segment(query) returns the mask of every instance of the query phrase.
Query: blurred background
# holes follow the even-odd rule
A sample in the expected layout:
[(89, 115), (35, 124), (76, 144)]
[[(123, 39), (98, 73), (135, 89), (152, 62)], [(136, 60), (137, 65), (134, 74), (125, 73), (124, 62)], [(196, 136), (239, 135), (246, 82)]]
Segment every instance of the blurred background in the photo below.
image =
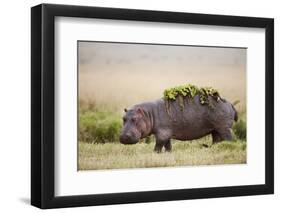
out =
[(240, 101), (236, 108), (240, 111), (244, 111), (246, 107), (246, 56), (247, 50), (244, 48), (232, 48), (187, 46), (161, 45), (118, 43), (88, 42), (82, 41), (78, 43), (79, 59), (79, 99), (80, 107), (84, 108), (89, 106), (111, 111), (122, 111), (123, 109), (144, 101), (154, 100), (162, 97), (164, 89), (184, 84), (190, 83), (199, 86), (211, 86), (219, 90), (221, 96), (232, 102), (239, 100)]

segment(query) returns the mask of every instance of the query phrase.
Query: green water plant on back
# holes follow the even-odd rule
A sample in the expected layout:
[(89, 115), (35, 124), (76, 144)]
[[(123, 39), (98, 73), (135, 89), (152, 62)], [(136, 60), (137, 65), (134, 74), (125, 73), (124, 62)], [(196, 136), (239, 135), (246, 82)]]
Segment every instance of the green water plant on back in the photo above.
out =
[(218, 102), (219, 100), (223, 100), (220, 96), (219, 92), (215, 89), (211, 87), (202, 87), (200, 88), (194, 85), (190, 84), (185, 84), (187, 85), (183, 85), (165, 89), (163, 93), (167, 111), (168, 111), (169, 114), (170, 105), (170, 101), (178, 101), (181, 108), (183, 110), (185, 106), (184, 107), (185, 102), (184, 99), (189, 98), (187, 99), (193, 100), (193, 98), (198, 94), (199, 98), (201, 105), (207, 105), (212, 108), (214, 107), (210, 101), (209, 102), (209, 97), (211, 97)]

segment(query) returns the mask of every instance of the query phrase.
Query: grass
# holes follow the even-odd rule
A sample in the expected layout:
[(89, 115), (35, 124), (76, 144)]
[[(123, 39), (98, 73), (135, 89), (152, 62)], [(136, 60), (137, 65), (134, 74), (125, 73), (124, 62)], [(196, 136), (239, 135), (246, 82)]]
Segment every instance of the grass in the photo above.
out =
[(238, 138), (242, 140), (246, 140), (247, 136), (247, 126), (245, 120), (241, 119), (240, 119), (236, 122), (235, 122), (232, 128), (234, 133), (237, 139)]
[(94, 111), (80, 111), (79, 116), (79, 140), (91, 143), (105, 143), (118, 141), (121, 128), (122, 128), (122, 123), (121, 116), (116, 113), (99, 111), (100, 112)]
[[(164, 152), (160, 154), (153, 152), (154, 142), (148, 144), (144, 143), (140, 143), (133, 145), (123, 145), (119, 143), (113, 143), (99, 144), (79, 142), (79, 170), (115, 169), (128, 168), (139, 168), (160, 167), (183, 166), (208, 165), (231, 164), (241, 164), (246, 163), (246, 142), (244, 141), (227, 142), (225, 141), (217, 144), (211, 145), (211, 139), (209, 137), (191, 142), (187, 142), (173, 141), (173, 149), (172, 153)], [(204, 146), (205, 143), (208, 147)]]
[(117, 169), (126, 168), (138, 168), (161, 167), (184, 166), (207, 165), (232, 164), (237, 164), (246, 163), (246, 114), (240, 111), (238, 122), (235, 122), (232, 131), (234, 141), (228, 142), (226, 141), (213, 145), (211, 136), (207, 136), (203, 138), (189, 142), (173, 141), (173, 151), (170, 153), (165, 152), (158, 154), (153, 152), (155, 141), (154, 136), (146, 139), (142, 139), (141, 142), (135, 145), (121, 145), (118, 139), (122, 125), (121, 115), (115, 112), (98, 111), (93, 104), (87, 108), (80, 107), (79, 120), (79, 155), (78, 162), (79, 170)]

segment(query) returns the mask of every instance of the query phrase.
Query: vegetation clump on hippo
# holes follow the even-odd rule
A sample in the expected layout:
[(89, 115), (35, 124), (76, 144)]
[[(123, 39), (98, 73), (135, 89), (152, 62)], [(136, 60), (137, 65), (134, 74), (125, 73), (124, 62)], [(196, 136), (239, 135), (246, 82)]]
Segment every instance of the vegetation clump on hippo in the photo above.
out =
[(215, 89), (211, 87), (202, 87), (200, 88), (194, 85), (190, 84), (185, 84), (187, 85), (183, 85), (174, 87), (167, 89), (165, 89), (163, 93), (167, 111), (169, 112), (170, 105), (169, 102), (178, 100), (180, 106), (183, 111), (184, 105), (184, 98), (188, 98), (192, 99), (197, 95), (199, 96), (201, 105), (209, 105), (212, 109), (213, 107), (209, 101), (208, 97), (213, 97), (216, 101), (223, 100), (220, 96), (219, 92)]

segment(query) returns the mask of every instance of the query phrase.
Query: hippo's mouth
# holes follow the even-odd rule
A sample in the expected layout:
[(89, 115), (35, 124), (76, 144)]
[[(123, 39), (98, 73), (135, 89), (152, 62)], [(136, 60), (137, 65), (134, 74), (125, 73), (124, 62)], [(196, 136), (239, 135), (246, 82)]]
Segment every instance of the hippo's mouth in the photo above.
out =
[(127, 145), (132, 145), (138, 143), (139, 140), (134, 140), (126, 138), (124, 138), (120, 137), (120, 143)]

